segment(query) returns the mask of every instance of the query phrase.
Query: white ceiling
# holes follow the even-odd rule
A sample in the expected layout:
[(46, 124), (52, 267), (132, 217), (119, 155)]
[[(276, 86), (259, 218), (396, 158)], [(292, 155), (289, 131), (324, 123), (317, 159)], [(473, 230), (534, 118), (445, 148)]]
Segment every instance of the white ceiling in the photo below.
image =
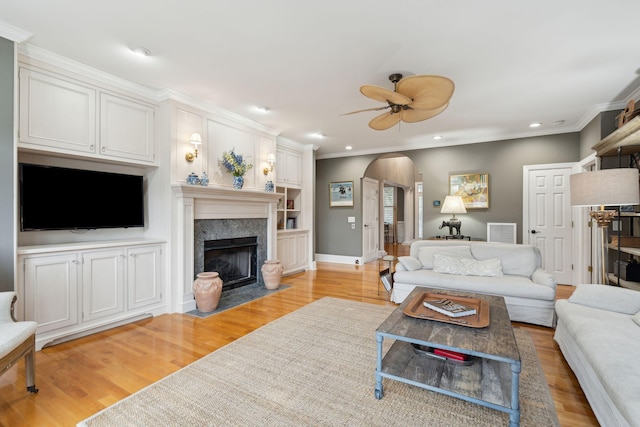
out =
[[(34, 35), (26, 43), (156, 90), (168, 89), (257, 121), (300, 143), (318, 145), (318, 158), (488, 141), (527, 136), (578, 131), (600, 111), (624, 106), (640, 87), (640, 44), (637, 40), (640, 0), (543, 0), (526, 2), (509, 0), (460, 0), (447, 2), (431, 0), (325, 0), (313, 3), (297, 0), (180, 0), (115, 0), (107, 1), (65, 0), (0, 0), (0, 21)], [(385, 131), (374, 131), (366, 124), (380, 112), (366, 112), (342, 117), (343, 113), (383, 105), (360, 94), (359, 87), (366, 83), (394, 89), (387, 75), (398, 72), (404, 75), (432, 74), (450, 77), (457, 85), (448, 109), (434, 118), (418, 123), (404, 123)], [(137, 58), (127, 49), (131, 46), (144, 46), (153, 53), (149, 58)], [(256, 112), (255, 106), (269, 106), (268, 114)], [(540, 128), (530, 129), (527, 124), (536, 121), (544, 123)], [(314, 132), (326, 135), (322, 140), (311, 137)], [(442, 135), (442, 141), (433, 141), (435, 135)], [(351, 152), (344, 151), (347, 145), (354, 146)]]

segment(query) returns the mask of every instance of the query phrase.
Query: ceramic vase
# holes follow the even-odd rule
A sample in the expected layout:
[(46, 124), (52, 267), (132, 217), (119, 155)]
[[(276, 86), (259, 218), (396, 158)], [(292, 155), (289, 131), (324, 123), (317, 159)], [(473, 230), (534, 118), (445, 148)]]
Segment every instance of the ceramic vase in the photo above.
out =
[(268, 192), (274, 192), (274, 185), (273, 181), (269, 180), (265, 183), (265, 191)]
[(218, 272), (203, 272), (198, 274), (197, 273), (197, 278), (194, 282), (193, 287), (194, 296), (196, 300), (197, 309), (201, 312), (210, 312), (215, 310), (219, 303), (223, 286), (223, 282)]
[(279, 260), (265, 260), (261, 268), (263, 278), (265, 285), (266, 289), (278, 289), (280, 282), (282, 276), (283, 268)]
[(208, 186), (209, 184), (209, 178), (206, 172), (203, 172), (201, 177), (200, 178), (200, 185), (204, 186)]
[(234, 188), (237, 189), (242, 189), (244, 182), (244, 177), (242, 176), (234, 176), (233, 183)]

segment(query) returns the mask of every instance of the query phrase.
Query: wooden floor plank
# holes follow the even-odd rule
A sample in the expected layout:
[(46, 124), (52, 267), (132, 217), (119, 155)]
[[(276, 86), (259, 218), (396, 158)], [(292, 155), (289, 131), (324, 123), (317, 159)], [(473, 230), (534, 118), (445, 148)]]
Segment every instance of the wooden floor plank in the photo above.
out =
[[(41, 391), (34, 396), (26, 391), (24, 381), (24, 363), (22, 362), (0, 377), (0, 426), (70, 426), (213, 351), (258, 328), (311, 302), (327, 296), (390, 306), (394, 306), (383, 287), (379, 285), (378, 271), (386, 267), (387, 263), (374, 262), (363, 265), (349, 265), (318, 262), (318, 269), (286, 277), (281, 281), (291, 288), (203, 319), (181, 314), (169, 314), (143, 320), (89, 336), (46, 348), (36, 354), (36, 384)], [(527, 330), (533, 339), (551, 391), (562, 427), (599, 426), (572, 372), (564, 360), (553, 338), (553, 329), (518, 323), (513, 325)], [(408, 246), (394, 245), (388, 248), (388, 252), (400, 255), (408, 254)], [(571, 286), (559, 286), (557, 298), (568, 298), (573, 290)]]

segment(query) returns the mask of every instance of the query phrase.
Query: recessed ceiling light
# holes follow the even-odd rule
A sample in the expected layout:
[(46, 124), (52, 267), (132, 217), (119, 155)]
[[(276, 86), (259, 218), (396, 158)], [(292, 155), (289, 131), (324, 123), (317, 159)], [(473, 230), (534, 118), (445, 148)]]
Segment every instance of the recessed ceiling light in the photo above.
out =
[(344, 149), (348, 150), (352, 150), (353, 147), (350, 145), (348, 145), (344, 147), (346, 148)]
[(540, 127), (543, 124), (540, 122), (534, 122), (530, 124), (529, 127), (534, 128)]
[(441, 140), (443, 137), (439, 135), (437, 135), (433, 137), (433, 140)]
[(137, 47), (132, 47), (131, 50), (132, 52), (141, 57), (146, 57), (151, 55), (151, 53), (148, 49), (141, 46), (135, 46)]
[(324, 139), (325, 137), (325, 135), (319, 132), (318, 132), (311, 134), (311, 137), (318, 139)]
[(256, 107), (257, 110), (262, 113), (266, 113), (270, 111), (269, 107), (265, 106), (261, 106), (263, 107)]

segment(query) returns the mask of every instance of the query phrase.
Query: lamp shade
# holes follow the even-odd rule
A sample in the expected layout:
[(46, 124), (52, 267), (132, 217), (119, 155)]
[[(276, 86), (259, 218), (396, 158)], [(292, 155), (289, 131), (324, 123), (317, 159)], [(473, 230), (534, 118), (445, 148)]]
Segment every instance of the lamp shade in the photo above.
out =
[(447, 195), (444, 201), (441, 209), (441, 213), (454, 214), (463, 213), (467, 213), (464, 203), (461, 197), (457, 196)]
[(202, 142), (201, 135), (198, 133), (193, 133), (191, 136), (190, 140), (189, 142), (195, 145), (196, 149), (198, 146), (198, 145), (202, 144)]
[(575, 174), (570, 175), (570, 185), (571, 205), (576, 206), (635, 205), (640, 204), (640, 197), (639, 174), (637, 168), (615, 168)]

